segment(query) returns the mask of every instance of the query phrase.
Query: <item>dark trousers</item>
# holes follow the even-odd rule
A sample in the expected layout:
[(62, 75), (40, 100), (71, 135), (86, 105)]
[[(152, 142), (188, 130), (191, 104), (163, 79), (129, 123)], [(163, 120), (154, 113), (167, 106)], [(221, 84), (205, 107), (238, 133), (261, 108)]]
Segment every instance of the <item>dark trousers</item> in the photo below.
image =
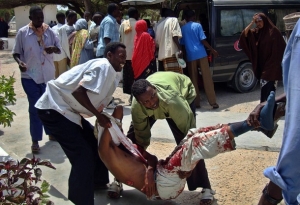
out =
[(94, 127), (82, 117), (81, 120), (82, 127), (72, 122), (55, 110), (38, 110), (38, 114), (44, 125), (44, 126), (48, 128), (57, 141), (61, 146), (69, 160), (71, 164), (71, 170), (69, 178), (69, 187), (68, 198), (76, 205), (94, 205), (94, 185), (103, 185), (109, 183), (108, 170), (100, 159), (98, 152), (97, 140), (94, 135)]
[[(208, 177), (208, 173), (206, 169), (204, 160), (200, 160), (192, 172), (191, 177), (187, 178), (187, 182), (189, 190), (192, 191), (197, 189), (199, 187), (212, 189), (211, 188), (210, 182)], [(168, 124), (172, 132), (177, 145), (178, 145), (185, 136), (178, 128), (175, 123), (171, 118), (166, 118)], [(131, 123), (127, 136), (129, 138), (135, 143), (135, 137), (133, 124)], [(152, 127), (156, 121), (154, 118), (150, 117), (149, 118), (150, 127)], [(195, 116), (195, 111), (196, 107), (193, 101), (190, 105), (191, 109)]]
[(260, 102), (265, 102), (270, 94), (271, 91), (274, 91), (275, 93), (276, 89), (276, 82), (274, 81), (268, 81), (265, 85), (261, 87), (261, 93)]

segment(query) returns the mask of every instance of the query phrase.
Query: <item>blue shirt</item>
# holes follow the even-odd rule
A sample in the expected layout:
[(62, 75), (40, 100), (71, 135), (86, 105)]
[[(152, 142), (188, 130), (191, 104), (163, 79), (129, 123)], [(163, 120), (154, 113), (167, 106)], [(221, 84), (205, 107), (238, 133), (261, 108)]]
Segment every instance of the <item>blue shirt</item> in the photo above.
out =
[(12, 51), (13, 54), (20, 54), (20, 60), (26, 64), (27, 70), (26, 72), (21, 72), (21, 78), (33, 79), (37, 84), (46, 83), (50, 80), (54, 79), (55, 75), (55, 68), (53, 60), (53, 54), (48, 54), (44, 51), (44, 47), (57, 46), (61, 51), (61, 47), (58, 38), (50, 27), (44, 32), (43, 36), (44, 46), (40, 46), (37, 40), (37, 37), (33, 30), (27, 25), (21, 28), (18, 32), (16, 36), (15, 43), (14, 47)]
[(105, 53), (104, 52), (106, 45), (104, 41), (104, 38), (108, 38), (112, 41), (109, 42), (119, 42), (120, 40), (120, 36), (118, 28), (116, 19), (112, 16), (111, 15), (107, 15), (102, 21), (100, 25), (100, 30), (98, 36), (98, 44), (96, 54), (97, 57), (101, 56)]
[(276, 166), (270, 167), (264, 171), (264, 175), (281, 188), (282, 190), (285, 202), (289, 205), (298, 205), (297, 197), (300, 192), (300, 163), (299, 159), (300, 153), (300, 112), (300, 92), (299, 83), (300, 71), (299, 67), (300, 63), (300, 22), (299, 19), (291, 35), (285, 50), (282, 62), (284, 88), (286, 95), (286, 105), (285, 122), (282, 145)]
[(187, 60), (188, 62), (196, 60), (202, 58), (206, 57), (207, 55), (205, 48), (202, 42), (201, 41), (205, 39), (206, 39), (206, 37), (202, 28), (201, 24), (193, 22), (187, 22), (181, 29), (182, 33), (182, 37), (180, 40), (180, 44), (185, 46), (187, 56)]

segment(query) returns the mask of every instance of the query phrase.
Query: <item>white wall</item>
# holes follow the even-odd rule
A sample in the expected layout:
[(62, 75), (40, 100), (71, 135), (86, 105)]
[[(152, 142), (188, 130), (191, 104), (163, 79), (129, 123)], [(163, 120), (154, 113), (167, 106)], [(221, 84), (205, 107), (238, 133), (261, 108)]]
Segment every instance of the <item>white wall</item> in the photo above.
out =
[[(14, 10), (16, 18), (16, 28), (17, 30), (28, 24), (30, 22), (29, 18), (29, 14), (30, 6), (22, 6), (14, 8)], [(54, 21), (56, 21), (57, 5), (47, 5), (43, 8), (44, 18), (44, 22), (47, 24), (49, 24), (51, 20)]]

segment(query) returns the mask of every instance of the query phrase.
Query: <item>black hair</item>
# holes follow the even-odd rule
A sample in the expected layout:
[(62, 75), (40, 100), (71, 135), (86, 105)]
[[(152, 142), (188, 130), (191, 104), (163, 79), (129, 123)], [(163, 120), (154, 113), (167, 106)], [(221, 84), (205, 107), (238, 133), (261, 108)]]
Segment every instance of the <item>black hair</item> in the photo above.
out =
[(102, 16), (103, 18), (104, 16), (105, 15), (101, 12), (98, 11), (93, 14), (96, 15), (97, 14)]
[(143, 19), (145, 22), (146, 20), (147, 26), (149, 29), (151, 26), (150, 20), (148, 19)]
[(86, 11), (85, 10), (84, 15), (90, 15), (92, 14), (88, 11)]
[(63, 18), (65, 18), (65, 14), (62, 12), (58, 12), (56, 15), (56, 19)]
[(161, 18), (162, 17), (166, 17), (165, 13), (167, 10), (167, 8), (162, 8), (160, 11)]
[(32, 16), (35, 12), (40, 11), (44, 12), (43, 11), (42, 8), (40, 6), (34, 5), (36, 6), (32, 6), (29, 11), (29, 15)]
[(186, 11), (185, 14), (185, 19), (188, 20), (192, 17), (195, 16), (195, 12), (192, 10), (190, 9)]
[(171, 9), (166, 9), (165, 13), (164, 11), (165, 16), (163, 17), (174, 17), (175, 15), (173, 10)]
[(107, 44), (104, 51), (104, 56), (106, 59), (107, 55), (108, 52), (115, 53), (116, 50), (120, 47), (124, 48), (125, 50), (126, 48), (126, 47), (123, 43), (117, 42), (111, 42)]
[(135, 81), (132, 86), (131, 88), (131, 92), (133, 96), (137, 99), (137, 97), (146, 92), (147, 88), (149, 87), (153, 87), (150, 82), (144, 79), (140, 79), (136, 81)]
[(129, 18), (134, 18), (137, 13), (138, 15), (138, 10), (134, 7), (130, 7), (128, 10), (128, 14)]
[(68, 17), (69, 13), (74, 12), (76, 12), (72, 10), (68, 10), (65, 12), (65, 16)]
[(67, 16), (68, 19), (73, 18), (71, 17), (77, 16), (77, 13), (73, 11), (70, 11)]
[(107, 13), (110, 15), (114, 14), (113, 13), (117, 8), (118, 7), (116, 3), (110, 3), (107, 8)]

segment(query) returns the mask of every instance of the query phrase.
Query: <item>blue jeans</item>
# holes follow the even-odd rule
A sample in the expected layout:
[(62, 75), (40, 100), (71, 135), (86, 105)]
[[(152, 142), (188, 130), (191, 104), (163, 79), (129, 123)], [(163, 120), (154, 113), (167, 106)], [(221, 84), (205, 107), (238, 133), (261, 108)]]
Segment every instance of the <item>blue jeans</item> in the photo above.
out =
[[(40, 84), (36, 84), (33, 79), (29, 79), (21, 78), (21, 82), (24, 90), (27, 96), (27, 97), (29, 104), (29, 110), (28, 108), (30, 123), (30, 132), (32, 140), (33, 141), (40, 141), (42, 140), (43, 132), (43, 125), (37, 113), (37, 108), (35, 108), (35, 105), (38, 100), (43, 94), (44, 93), (46, 88), (46, 84), (44, 83)], [(45, 130), (46, 134), (49, 134), (47, 130)]]

